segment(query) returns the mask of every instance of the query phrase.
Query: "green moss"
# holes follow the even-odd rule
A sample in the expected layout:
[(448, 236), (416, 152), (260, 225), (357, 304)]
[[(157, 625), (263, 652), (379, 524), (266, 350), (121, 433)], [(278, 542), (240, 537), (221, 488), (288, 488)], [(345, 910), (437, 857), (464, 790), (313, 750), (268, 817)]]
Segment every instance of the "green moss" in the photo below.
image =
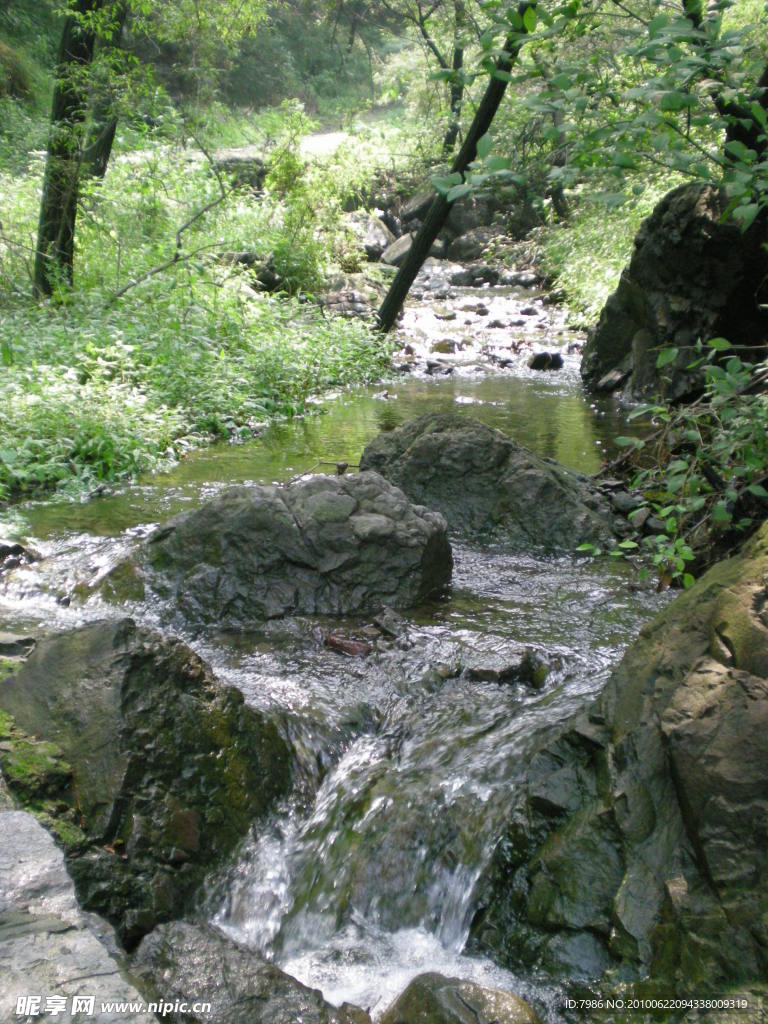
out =
[(19, 729), (10, 715), (0, 710), (0, 770), (11, 791), (21, 804), (34, 813), (46, 813), (50, 809), (70, 810), (73, 804), (72, 789), (72, 767), (64, 758), (61, 749), (53, 742), (33, 738)]
[[(0, 658), (0, 682), (15, 672), (18, 668), (18, 662), (7, 658)], [(0, 728), (2, 728), (2, 717), (3, 713), (0, 711)]]

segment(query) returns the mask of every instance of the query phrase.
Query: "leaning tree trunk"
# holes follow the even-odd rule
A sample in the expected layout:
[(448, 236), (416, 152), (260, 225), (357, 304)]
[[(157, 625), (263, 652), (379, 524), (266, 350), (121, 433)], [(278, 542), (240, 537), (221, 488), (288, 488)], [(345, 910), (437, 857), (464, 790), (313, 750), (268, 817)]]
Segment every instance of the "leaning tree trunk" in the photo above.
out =
[[(379, 327), (385, 333), (392, 329), (406, 297), (434, 242), (447, 221), (452, 206), (443, 195), (438, 194), (433, 201), (425, 219), (378, 312)], [(451, 173), (459, 173), (463, 175), (477, 155), (477, 142), (488, 132), (506, 90), (509, 73), (515, 62), (522, 46), (519, 31), (507, 37), (503, 54), (496, 63), (496, 74), (490, 81), (460, 150), (451, 167)], [(536, 4), (525, 3), (520, 6), (521, 13)]]
[(72, 14), (66, 19), (63, 29), (58, 58), (45, 172), (43, 184), (34, 275), (35, 287), (39, 294), (50, 295), (58, 282), (73, 283), (74, 240), (82, 149), (88, 102), (88, 70), (93, 60), (96, 37), (94, 30), (85, 26), (83, 16), (95, 13), (101, 8), (104, 0), (77, 0)]

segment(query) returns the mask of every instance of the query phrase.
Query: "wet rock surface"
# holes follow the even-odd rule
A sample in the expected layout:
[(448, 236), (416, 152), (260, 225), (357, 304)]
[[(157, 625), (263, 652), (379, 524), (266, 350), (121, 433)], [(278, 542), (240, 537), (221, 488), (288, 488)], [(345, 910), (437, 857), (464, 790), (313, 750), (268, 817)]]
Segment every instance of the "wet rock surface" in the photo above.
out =
[(43, 779), (54, 785), (62, 820), (70, 820), (73, 806), (79, 826), (60, 830), (60, 836), (71, 843), (69, 866), (82, 904), (117, 923), (122, 940), (130, 944), (159, 922), (179, 915), (207, 870), (227, 855), (252, 825), (290, 786), (292, 773), (288, 747), (271, 721), (245, 705), (240, 691), (218, 685), (207, 664), (183, 644), (126, 621), (99, 623), (41, 642), (19, 672), (2, 683), (0, 706), (25, 733), (42, 738), (52, 749), (11, 750), (3, 760), (3, 773), (14, 794), (38, 802)]
[(533, 756), (522, 786), (510, 805), (507, 830), (479, 887), (481, 906), (473, 927), (473, 948), (491, 951), (504, 962), (534, 964), (560, 976), (596, 978), (613, 967), (625, 980), (647, 976), (666, 990), (716, 992), (728, 985), (765, 976), (768, 965), (765, 890), (768, 856), (765, 812), (768, 777), (768, 527), (764, 527), (740, 555), (713, 568), (646, 627), (613, 674), (601, 698)]
[(65, 868), (64, 856), (51, 837), (32, 815), (21, 811), (2, 809), (0, 804), (0, 1018), (5, 1021), (23, 1019), (16, 1014), (18, 996), (41, 996), (37, 1016), (42, 1015), (48, 999), (65, 1000), (66, 1010), (56, 1013), (55, 1019), (65, 1022), (84, 1019), (82, 1014), (71, 1016), (73, 996), (94, 996), (98, 1019), (113, 1024), (137, 1024), (157, 1019), (154, 1015), (129, 1012), (98, 1012), (102, 1001), (141, 1002), (141, 997), (105, 944), (109, 942), (109, 929), (103, 922), (78, 910), (73, 884)]
[[(610, 390), (620, 387), (629, 376), (628, 390), (634, 398), (663, 391), (665, 398), (676, 400), (701, 390), (704, 371), (687, 369), (696, 356), (695, 343), (723, 335), (736, 346), (755, 347), (763, 354), (768, 325), (764, 289), (767, 264), (763, 249), (764, 228), (759, 221), (743, 234), (732, 220), (723, 220), (728, 198), (724, 192), (708, 185), (686, 184), (668, 193), (638, 230), (630, 264), (623, 272), (618, 288), (608, 300), (585, 348), (581, 373), (589, 387)], [(678, 357), (659, 371), (656, 363), (661, 346), (678, 348)]]
[(523, 1000), (511, 993), (495, 989), (484, 988), (475, 983), (454, 978), (448, 978), (436, 973), (426, 973), (414, 979), (405, 991), (385, 1013), (381, 1019), (381, 1024), (476, 1024), (480, 1021), (487, 1021), (496, 1024), (537, 1024), (539, 1019), (531, 1007)]
[(376, 438), (365, 448), (360, 467), (377, 471), (404, 490), (411, 499), (443, 512), (452, 530), (467, 535), (481, 534), (497, 536), (515, 547), (571, 551), (584, 542), (611, 544), (615, 524), (610, 507), (587, 478), (532, 453), (506, 436), (473, 419), (447, 414), (428, 414)]
[(436, 592), (450, 579), (452, 559), (442, 515), (411, 504), (402, 492), (374, 472), (340, 477), (318, 476), (283, 487), (239, 487), (226, 490), (191, 513), (184, 513), (157, 530), (146, 543), (145, 554), (151, 584), (191, 623), (215, 622), (226, 627), (293, 614), (342, 614), (376, 612), (385, 604), (398, 608), (408, 607)]
[(193, 998), (210, 1002), (210, 1012), (166, 1015), (163, 1019), (183, 1024), (295, 1024), (370, 1024), (369, 1015), (358, 1008), (345, 1006), (337, 1009), (326, 1002), (318, 990), (308, 988), (209, 925), (180, 922), (161, 926), (143, 940), (131, 963), (132, 972), (147, 1000), (161, 999), (168, 1002), (187, 1001)]

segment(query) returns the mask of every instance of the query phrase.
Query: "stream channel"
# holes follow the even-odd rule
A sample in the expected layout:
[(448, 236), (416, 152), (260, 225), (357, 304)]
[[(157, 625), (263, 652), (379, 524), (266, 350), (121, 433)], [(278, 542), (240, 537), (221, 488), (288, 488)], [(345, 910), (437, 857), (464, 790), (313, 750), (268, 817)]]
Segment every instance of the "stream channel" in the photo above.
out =
[[(299, 767), (294, 796), (209, 883), (202, 909), (225, 933), (257, 950), (337, 1004), (345, 1000), (381, 1013), (414, 975), (430, 969), (511, 990), (533, 1001), (546, 1020), (559, 1020), (557, 986), (529, 975), (513, 976), (488, 960), (464, 954), (474, 908), (474, 887), (501, 833), (516, 779), (542, 735), (595, 697), (627, 645), (663, 599), (634, 587), (629, 567), (604, 560), (517, 554), (452, 538), (455, 560), (452, 586), (443, 599), (409, 612), (406, 631), (397, 640), (378, 639), (369, 658), (348, 658), (323, 646), (330, 628), (359, 629), (364, 623), (303, 618), (272, 622), (247, 634), (199, 633), (183, 637), (254, 705), (275, 716), (294, 746)], [(434, 267), (410, 301), (397, 338), (410, 348), (393, 359), (411, 366), (387, 384), (326, 396), (321, 414), (270, 427), (257, 442), (212, 447), (186, 457), (174, 470), (81, 503), (52, 500), (17, 507), (28, 540), (45, 558), (3, 578), (0, 611), (6, 628), (40, 634), (127, 612), (143, 623), (158, 624), (152, 606), (114, 608), (91, 594), (93, 584), (161, 521), (234, 483), (286, 481), (323, 461), (357, 463), (362, 447), (375, 435), (425, 411), (447, 410), (477, 417), (540, 453), (587, 472), (597, 471), (613, 436), (628, 429), (616, 404), (586, 398), (578, 375), (578, 336), (567, 330), (564, 314), (530, 287), (442, 289)], [(542, 691), (482, 679), (520, 647), (542, 649), (555, 667)], [(542, 373), (527, 369), (530, 352), (544, 347), (564, 353), (563, 369)]]

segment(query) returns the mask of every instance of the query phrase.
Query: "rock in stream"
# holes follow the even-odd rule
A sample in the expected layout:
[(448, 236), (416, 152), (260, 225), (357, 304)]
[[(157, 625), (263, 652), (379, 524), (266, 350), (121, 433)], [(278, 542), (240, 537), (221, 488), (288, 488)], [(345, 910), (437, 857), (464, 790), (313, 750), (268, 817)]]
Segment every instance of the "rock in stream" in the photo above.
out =
[(583, 542), (612, 545), (616, 526), (609, 504), (587, 477), (531, 452), (500, 432), (470, 418), (450, 414), (430, 413), (375, 438), (366, 448), (360, 461), (363, 469), (376, 470), (415, 500), (443, 513), (451, 529), (465, 535), (493, 535), (519, 549), (573, 550)]
[[(102, 1001), (141, 1002), (140, 995), (106, 947), (109, 940), (109, 927), (91, 915), (83, 914), (78, 907), (72, 882), (66, 871), (63, 855), (51, 837), (32, 815), (18, 810), (0, 810), (0, 1019), (7, 1021), (35, 1018), (16, 1014), (18, 997), (38, 997), (36, 1016), (42, 1014), (48, 999), (64, 1000), (67, 1010), (55, 1014), (55, 1019), (70, 1022), (73, 996), (94, 997), (99, 1020), (107, 1024), (147, 1024), (155, 1016), (131, 1012), (98, 1012)], [(85, 1019), (79, 1012), (76, 1020)]]
[(209, 925), (179, 922), (161, 926), (143, 940), (132, 961), (132, 971), (147, 1000), (188, 1001), (193, 998), (211, 1003), (210, 1013), (171, 1014), (163, 1019), (180, 1024), (331, 1024), (370, 1024), (370, 1018), (363, 1010), (346, 1005), (336, 1008), (326, 1002), (319, 991), (305, 986)]
[(768, 524), (734, 558), (717, 565), (645, 627), (613, 674), (602, 696), (549, 742), (544, 741), (528, 766), (524, 782), (511, 797), (507, 829), (479, 886), (480, 906), (473, 928), (474, 948), (491, 952), (503, 963), (542, 967), (557, 977), (597, 978), (609, 971), (625, 980), (649, 977), (664, 992), (719, 993), (740, 982), (753, 983), (768, 976), (768, 562)]
[(97, 623), (41, 642), (20, 670), (2, 683), (0, 707), (27, 736), (22, 738), (12, 731), (3, 751), (2, 771), (17, 799), (45, 810), (62, 839), (70, 844), (69, 866), (82, 904), (116, 923), (122, 940), (130, 945), (159, 922), (180, 915), (207, 871), (228, 855), (254, 822), (288, 791), (292, 780), (291, 752), (273, 722), (246, 705), (239, 690), (218, 685), (208, 665), (184, 644), (124, 620)]
[(444, 518), (438, 513), (411, 504), (402, 492), (374, 472), (340, 477), (318, 476), (280, 488), (262, 486), (229, 488), (192, 512), (181, 514), (151, 535), (143, 549), (148, 578), (156, 591), (179, 609), (187, 623), (215, 623), (230, 628), (292, 614), (345, 614), (378, 612), (383, 605), (405, 609), (441, 589), (451, 579), (452, 559)]

